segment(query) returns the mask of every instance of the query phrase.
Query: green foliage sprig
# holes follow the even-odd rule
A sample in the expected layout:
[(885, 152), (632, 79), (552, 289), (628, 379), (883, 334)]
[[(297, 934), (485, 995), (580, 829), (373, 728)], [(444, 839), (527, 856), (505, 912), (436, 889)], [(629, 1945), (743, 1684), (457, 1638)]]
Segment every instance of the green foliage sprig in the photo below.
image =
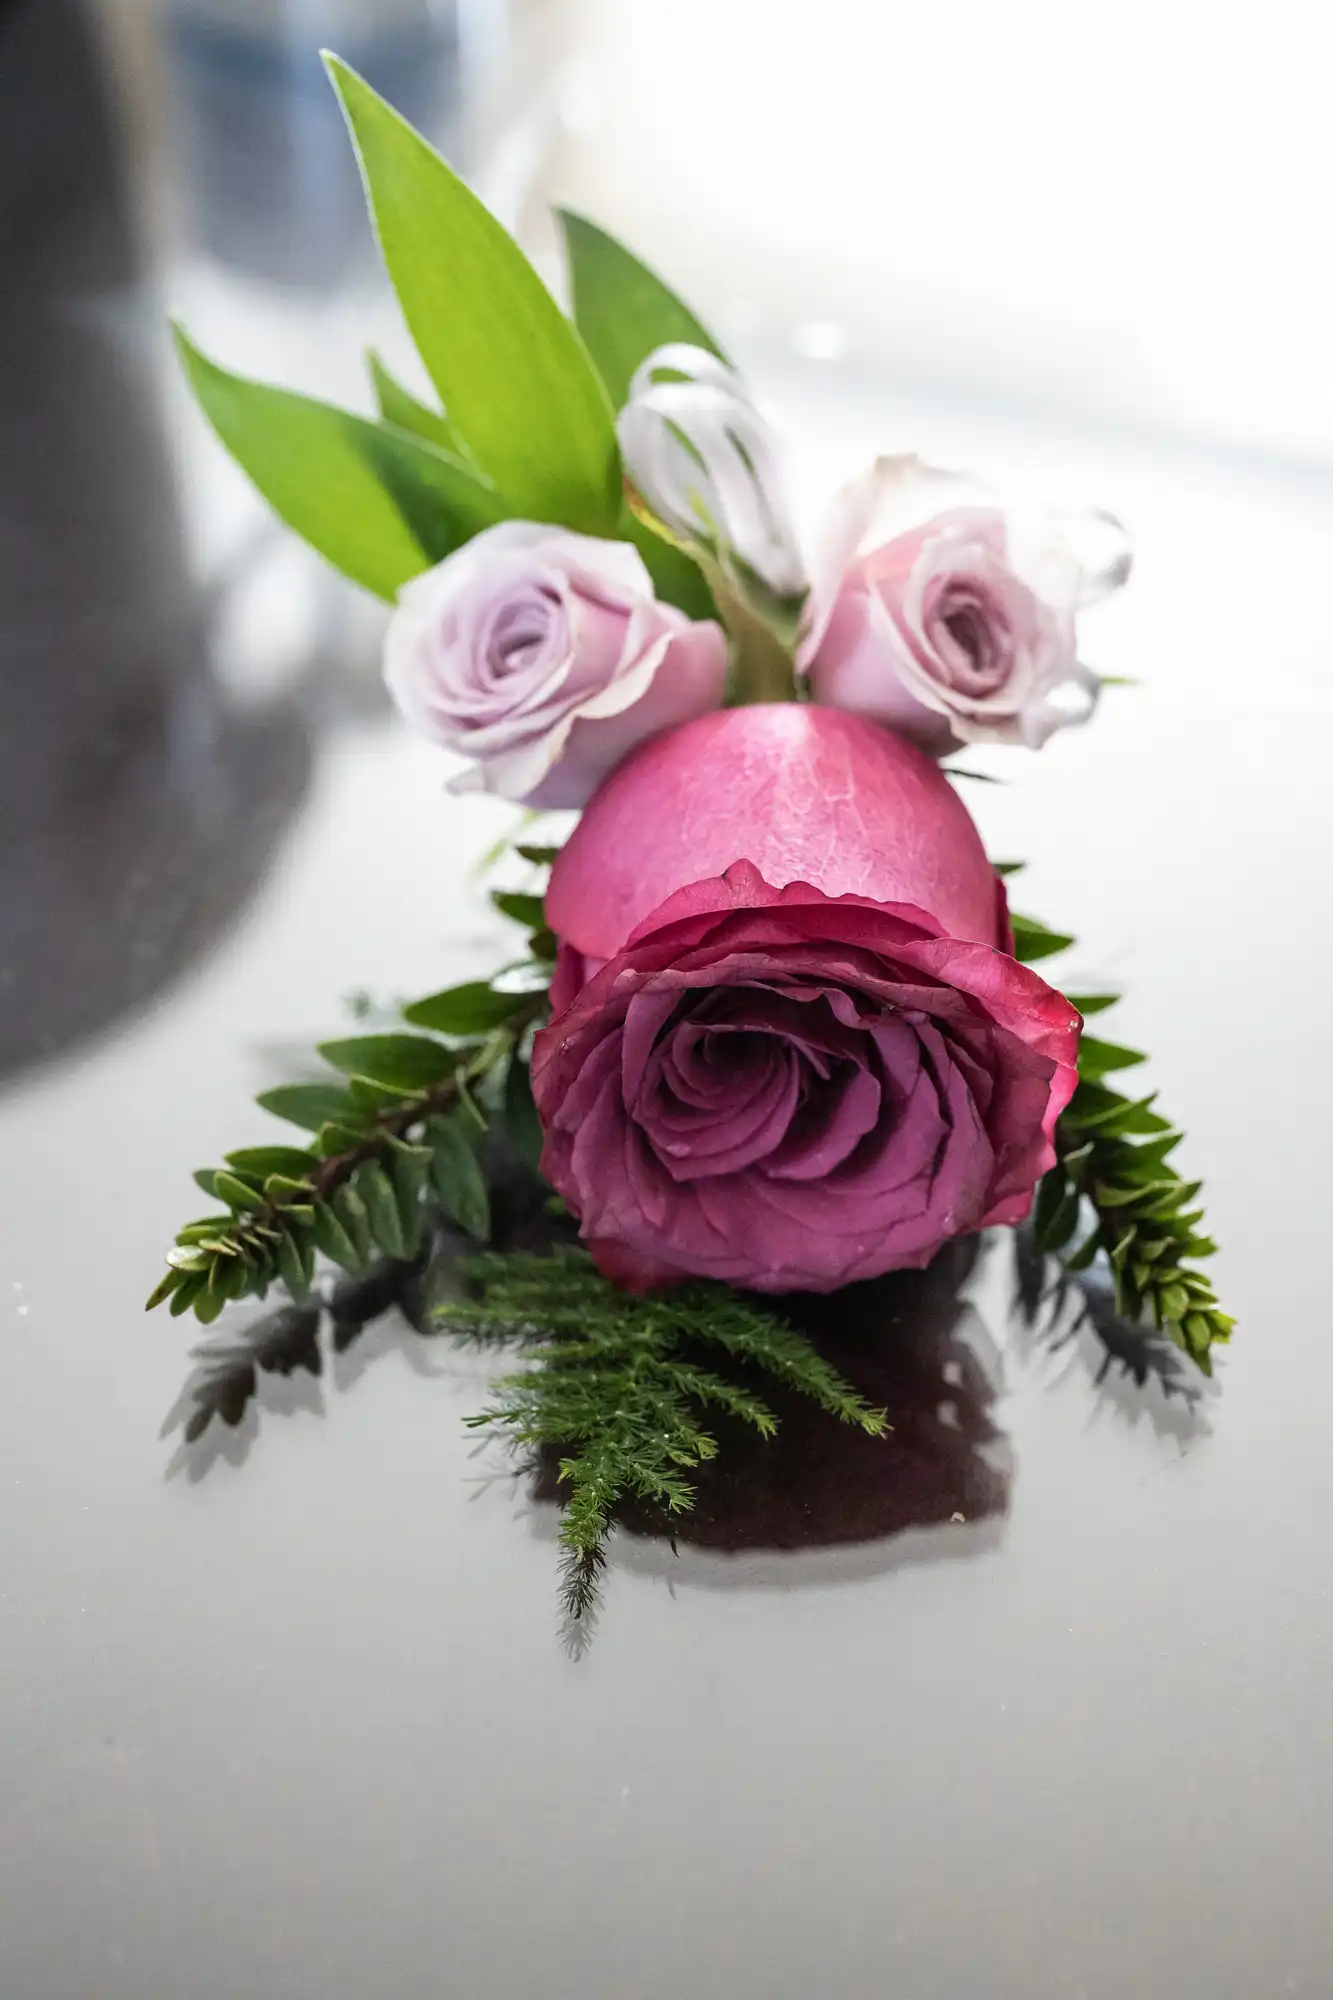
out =
[(427, 1213), (435, 1206), (480, 1242), (489, 1240), (489, 1204), (477, 1150), (493, 1114), (500, 1112), (519, 1147), (531, 1152), (535, 1136), (525, 1049), (530, 1034), (550, 1010), (547, 990), (553, 946), (539, 897), (496, 891), (492, 899), (503, 913), (529, 928), (527, 956), (505, 971), (527, 968), (527, 985), (515, 992), (484, 981), (455, 986), (402, 1008), (402, 1018), (415, 1031), (372, 1034), (325, 1042), (318, 1051), (328, 1069), (324, 1079), (280, 1086), (258, 1096), (262, 1108), (314, 1135), (310, 1146), (261, 1145), (230, 1152), (220, 1167), (200, 1169), (193, 1178), (222, 1208), (183, 1226), (168, 1257), (168, 1270), (147, 1301), (150, 1309), (169, 1300), (171, 1312), (211, 1323), (229, 1300), (264, 1296), (278, 1282), (296, 1302), (309, 1294), (320, 1253), (349, 1273), (364, 1272), (377, 1258), (412, 1259), (421, 1247)]
[[(1105, 1079), (1145, 1062), (1142, 1052), (1083, 1033), (1080, 1041), (1077, 1088), (1056, 1129), (1057, 1162), (1040, 1183), (1033, 1214), (1034, 1247), (1057, 1257), (1068, 1273), (1085, 1271), (1104, 1254), (1112, 1276), (1116, 1309), (1130, 1323), (1147, 1321), (1170, 1338), (1206, 1374), (1212, 1373), (1211, 1348), (1229, 1337), (1235, 1321), (1221, 1310), (1212, 1283), (1196, 1265), (1216, 1253), (1216, 1244), (1203, 1228), (1204, 1209), (1194, 1205), (1203, 1183), (1185, 1180), (1168, 1161), (1184, 1135), (1154, 1109), (1156, 1093), (1132, 1099)], [(1014, 916), (1015, 955), (1027, 963), (1055, 955), (1074, 941), (1031, 919)], [(1117, 994), (1071, 994), (1067, 997), (1083, 1016), (1097, 1015), (1117, 1003)]]
[(444, 1302), (435, 1309), (442, 1327), (483, 1344), (512, 1344), (532, 1350), (536, 1364), (493, 1384), (494, 1401), (468, 1421), (470, 1426), (502, 1431), (520, 1449), (558, 1449), (560, 1478), (567, 1491), (560, 1528), (564, 1553), (562, 1600), (567, 1617), (577, 1622), (593, 1610), (616, 1504), (632, 1495), (670, 1514), (690, 1509), (695, 1493), (688, 1473), (717, 1452), (703, 1418), (710, 1407), (749, 1424), (766, 1438), (775, 1435), (778, 1419), (761, 1395), (707, 1363), (708, 1349), (761, 1371), (809, 1397), (830, 1414), (877, 1437), (888, 1429), (884, 1412), (870, 1407), (802, 1336), (770, 1310), (720, 1284), (693, 1284), (648, 1297), (628, 1296), (607, 1282), (582, 1250), (551, 1256), (486, 1256), (465, 1267), (477, 1296)]

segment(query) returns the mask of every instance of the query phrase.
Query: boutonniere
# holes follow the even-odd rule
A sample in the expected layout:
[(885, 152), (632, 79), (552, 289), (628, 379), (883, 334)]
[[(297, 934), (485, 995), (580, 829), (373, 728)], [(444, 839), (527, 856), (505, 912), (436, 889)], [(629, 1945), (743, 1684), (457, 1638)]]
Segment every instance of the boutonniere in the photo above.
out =
[(178, 334), (188, 379), (217, 433), (282, 518), (348, 576), (391, 603), (383, 672), (404, 721), (451, 756), (450, 787), (581, 815), (559, 848), (515, 838), (528, 886), (493, 892), (522, 941), (502, 970), (406, 1004), (392, 1025), (322, 1044), (318, 1072), (259, 1099), (297, 1137), (240, 1150), (197, 1175), (211, 1209), (182, 1228), (151, 1301), (210, 1324), (236, 1301), (287, 1295), (253, 1330), (219, 1332), (202, 1352), (187, 1430), (238, 1420), (264, 1368), (310, 1367), (386, 1303), (410, 1298), (418, 1325), (518, 1354), (475, 1419), (548, 1463), (563, 1510), (566, 1610), (586, 1617), (619, 1509), (682, 1515), (726, 1425), (772, 1435), (776, 1400), (798, 1396), (881, 1443), (891, 1480), (892, 1420), (830, 1362), (803, 1301), (923, 1268), (964, 1237), (1007, 1228), (1097, 1294), (1108, 1354), (1179, 1389), (1182, 1361), (1205, 1373), (1231, 1327), (1201, 1266), (1214, 1250), (1156, 1097), (1123, 1086), (1143, 1055), (1087, 1030), (1115, 995), (1061, 990), (1048, 965), (1073, 939), (1008, 908), (1009, 865), (989, 858), (946, 759), (972, 743), (1006, 745), (1016, 760), (1093, 716), (1103, 683), (1079, 657), (1083, 613), (1129, 574), (1128, 544), (1112, 516), (1043, 514), (907, 454), (880, 458), (846, 485), (810, 548), (796, 537), (771, 420), (703, 322), (630, 252), (584, 218), (563, 216), (573, 317), (566, 317), (505, 231), (426, 143), (349, 69), (331, 58), (389, 274), (439, 403), (429, 405), (373, 363), (377, 415), (360, 416), (232, 375)]

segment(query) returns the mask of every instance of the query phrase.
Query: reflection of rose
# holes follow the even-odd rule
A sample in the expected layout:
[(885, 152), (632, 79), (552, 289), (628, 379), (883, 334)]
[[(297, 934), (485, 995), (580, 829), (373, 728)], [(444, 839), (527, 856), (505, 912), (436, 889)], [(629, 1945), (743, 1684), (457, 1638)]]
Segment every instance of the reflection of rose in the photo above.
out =
[(1118, 525), (1101, 516), (1115, 546), (1097, 577), (1075, 543), (1080, 523), (1012, 513), (971, 482), (906, 459), (883, 459), (839, 496), (816, 572), (801, 660), (817, 700), (889, 722), (935, 753), (967, 741), (1041, 745), (1062, 725), (1086, 720), (1095, 705), (1099, 679), (1075, 657), (1075, 610), (1124, 579), (1129, 563)]
[(563, 945), (554, 1021), (537, 1039), (532, 1082), (547, 1138), (541, 1167), (580, 1219), (582, 1232), (609, 1275), (642, 1285), (687, 1271), (765, 1290), (826, 1290), (898, 1267), (923, 1265), (948, 1238), (1026, 1214), (1034, 1183), (1052, 1162), (1051, 1129), (1074, 1087), (1078, 1018), (1065, 1000), (998, 946), (1004, 922), (998, 887), (966, 809), (928, 759), (877, 726), (827, 709), (789, 705), (744, 708), (705, 718), (644, 748), (602, 788), (555, 866), (546, 911)]
[(581, 806), (615, 763), (646, 738), (715, 707), (722, 699), (726, 669), (725, 640), (717, 624), (692, 622), (654, 599), (648, 572), (635, 548), (535, 523), (510, 521), (485, 530), (444, 562), (404, 586), (385, 641), (385, 676), (399, 708), (422, 734), (471, 760), (473, 768), (454, 781), (454, 789), (483, 789), (542, 808)]

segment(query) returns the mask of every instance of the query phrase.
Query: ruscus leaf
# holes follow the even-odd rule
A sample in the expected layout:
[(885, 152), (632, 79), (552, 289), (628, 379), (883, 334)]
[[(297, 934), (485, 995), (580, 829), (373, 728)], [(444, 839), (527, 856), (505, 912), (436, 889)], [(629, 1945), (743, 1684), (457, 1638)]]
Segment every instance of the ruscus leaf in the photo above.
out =
[(280, 518), (345, 575), (390, 602), (405, 583), (510, 511), (491, 485), (477, 470), (412, 436), (287, 390), (233, 375), (208, 359), (177, 329), (178, 350), (196, 397), (220, 439)]
[(727, 358), (719, 344), (684, 302), (646, 265), (613, 236), (580, 214), (560, 208), (556, 213), (563, 231), (575, 322), (604, 383), (614, 409), (620, 410), (628, 398), (630, 381), (641, 363), (659, 347), (679, 343), (704, 348), (725, 362)]
[(478, 464), (504, 493), (514, 514), (595, 534), (613, 534), (621, 506), (620, 468), (612, 410), (600, 379), (582, 342), (512, 238), (432, 147), (346, 64), (326, 53), (325, 60), (356, 144), (383, 255), (410, 332), (444, 406)]

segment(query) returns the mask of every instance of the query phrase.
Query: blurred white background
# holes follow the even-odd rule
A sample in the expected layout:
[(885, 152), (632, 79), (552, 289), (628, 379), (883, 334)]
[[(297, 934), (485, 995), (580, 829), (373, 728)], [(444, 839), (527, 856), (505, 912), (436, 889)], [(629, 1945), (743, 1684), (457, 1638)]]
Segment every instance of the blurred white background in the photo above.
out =
[[(1056, 420), (1204, 440), (1320, 465), (1333, 459), (1333, 295), (1327, 275), (1325, 205), (1333, 158), (1327, 102), (1333, 16), (1324, 0), (784, 0), (221, 0), (218, 0), (101, 0), (139, 127), (169, 148), (165, 98), (176, 98), (174, 171), (158, 178), (178, 206), (209, 152), (180, 145), (181, 113), (199, 115), (200, 23), (216, 31), (212, 57), (236, 79), (239, 48), (312, 52), (324, 40), (393, 74), (394, 50), (430, 19), (451, 50), (435, 68), (416, 59), (395, 81), (501, 209), (549, 252), (541, 204), (553, 193), (589, 210), (666, 268), (741, 346), (786, 341), (813, 357), (850, 357), (925, 390), (995, 399)], [(317, 125), (292, 89), (292, 125), (311, 136), (307, 173), (328, 172)], [(247, 142), (234, 87), (229, 134), (237, 151)], [(258, 99), (270, 85), (255, 62), (248, 87)]]

